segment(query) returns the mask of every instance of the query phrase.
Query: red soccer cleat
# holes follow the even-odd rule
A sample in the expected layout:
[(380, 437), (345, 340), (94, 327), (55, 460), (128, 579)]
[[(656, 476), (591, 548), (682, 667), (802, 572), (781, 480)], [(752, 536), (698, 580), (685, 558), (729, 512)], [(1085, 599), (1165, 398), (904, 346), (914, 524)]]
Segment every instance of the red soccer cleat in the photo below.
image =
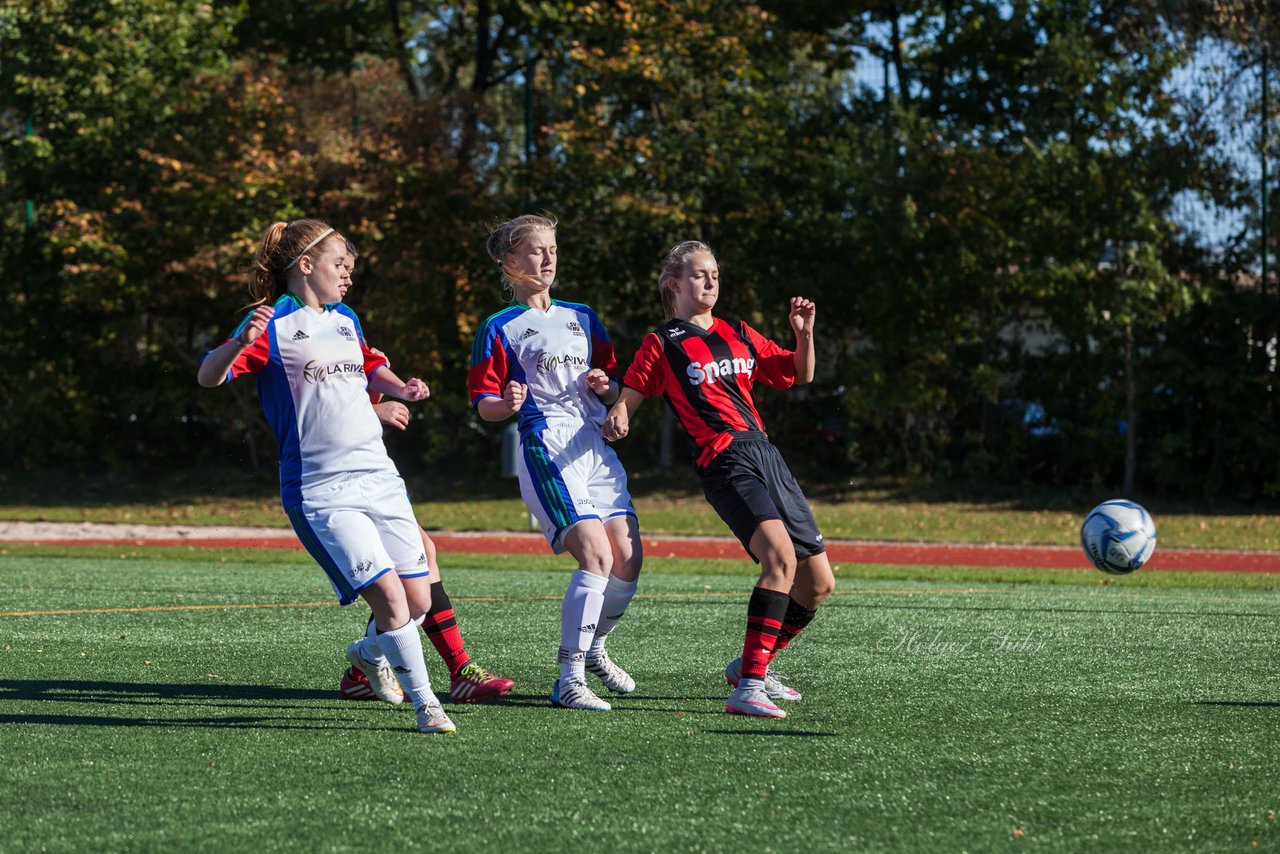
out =
[(450, 694), (451, 702), (458, 703), (482, 702), (495, 699), (511, 691), (514, 685), (513, 681), (495, 676), (473, 662), (467, 662), (453, 677), (451, 681)]
[(361, 671), (351, 666), (345, 674), (341, 677), (339, 689), (340, 698), (350, 700), (377, 700), (378, 698), (374, 692), (367, 677)]

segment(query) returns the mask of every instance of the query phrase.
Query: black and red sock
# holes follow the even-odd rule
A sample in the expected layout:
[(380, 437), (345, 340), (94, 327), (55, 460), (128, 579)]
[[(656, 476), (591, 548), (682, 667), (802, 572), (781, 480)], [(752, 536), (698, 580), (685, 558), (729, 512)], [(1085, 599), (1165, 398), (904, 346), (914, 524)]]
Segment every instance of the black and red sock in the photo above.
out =
[(769, 662), (773, 659), (790, 599), (788, 595), (756, 586), (753, 590), (748, 605), (747, 626), (744, 641), (742, 660), (742, 677), (764, 679)]
[(801, 605), (793, 598), (789, 598), (789, 600), (775, 649), (775, 654), (783, 649), (798, 635), (807, 627), (817, 613), (816, 609), (810, 609)]
[(431, 606), (422, 625), (422, 629), (448, 668), (451, 677), (470, 661), (465, 648), (448, 594), (444, 590), (442, 581), (436, 581), (431, 584)]

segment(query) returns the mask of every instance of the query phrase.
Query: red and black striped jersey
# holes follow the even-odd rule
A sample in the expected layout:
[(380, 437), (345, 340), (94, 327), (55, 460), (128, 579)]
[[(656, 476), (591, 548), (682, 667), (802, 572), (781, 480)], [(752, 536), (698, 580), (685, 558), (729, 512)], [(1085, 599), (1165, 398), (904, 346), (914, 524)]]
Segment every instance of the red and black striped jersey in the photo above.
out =
[(796, 376), (794, 353), (781, 347), (741, 321), (732, 324), (716, 317), (709, 329), (674, 318), (646, 336), (623, 380), (623, 384), (649, 397), (664, 396), (691, 440), (702, 450), (698, 465), (705, 465), (732, 442), (735, 435), (755, 433), (764, 435), (764, 426), (754, 403), (752, 388), (757, 380), (780, 390), (792, 387)]

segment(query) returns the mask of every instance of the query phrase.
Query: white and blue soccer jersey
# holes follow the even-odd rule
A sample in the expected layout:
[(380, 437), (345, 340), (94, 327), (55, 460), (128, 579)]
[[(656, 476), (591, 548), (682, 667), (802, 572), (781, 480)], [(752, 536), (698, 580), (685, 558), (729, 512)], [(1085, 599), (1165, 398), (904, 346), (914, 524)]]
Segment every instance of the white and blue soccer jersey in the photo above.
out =
[(608, 409), (584, 382), (584, 373), (597, 367), (616, 380), (617, 365), (614, 349), (597, 315), (586, 305), (554, 301), (546, 312), (518, 303), (490, 317), (478, 330), (472, 352), (469, 386), (473, 406), (486, 397), (501, 397), (507, 382), (514, 380), (528, 385), (528, 393), (519, 412), (521, 453), (516, 467), (522, 496), (556, 554), (565, 552), (564, 534), (580, 520), (635, 516), (621, 462), (599, 433)]
[[(388, 362), (370, 351), (363, 337), (358, 318), (347, 306), (338, 303), (316, 312), (287, 292), (274, 305), (275, 312), (264, 333), (240, 353), (228, 372), (228, 381), (248, 373), (256, 376), (261, 404), (280, 448), (281, 498), (287, 511), (330, 483), (355, 473), (398, 472), (385, 449), (382, 426), (370, 404), (367, 388), (369, 377)], [(239, 336), (248, 316), (230, 337)]]
[(615, 351), (596, 313), (586, 305), (554, 300), (546, 312), (517, 303), (489, 317), (478, 330), (473, 346), (468, 388), (473, 406), (486, 397), (501, 397), (507, 382), (514, 380), (528, 385), (528, 394), (518, 415), (522, 438), (548, 427), (589, 424), (599, 428), (607, 414), (607, 408), (581, 379), (591, 368), (600, 368), (612, 379), (618, 378)]

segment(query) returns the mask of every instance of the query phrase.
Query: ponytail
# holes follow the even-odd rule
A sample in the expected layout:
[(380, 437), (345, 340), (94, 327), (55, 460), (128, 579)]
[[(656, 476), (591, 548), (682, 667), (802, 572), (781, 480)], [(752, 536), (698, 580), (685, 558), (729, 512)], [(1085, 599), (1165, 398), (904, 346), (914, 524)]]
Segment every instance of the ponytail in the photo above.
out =
[(302, 257), (313, 250), (320, 255), (329, 239), (346, 239), (323, 221), (312, 219), (302, 219), (289, 222), (277, 221), (268, 226), (261, 239), (253, 261), (247, 271), (250, 277), (249, 290), (253, 300), (247, 308), (272, 303), (287, 290), (289, 271)]

